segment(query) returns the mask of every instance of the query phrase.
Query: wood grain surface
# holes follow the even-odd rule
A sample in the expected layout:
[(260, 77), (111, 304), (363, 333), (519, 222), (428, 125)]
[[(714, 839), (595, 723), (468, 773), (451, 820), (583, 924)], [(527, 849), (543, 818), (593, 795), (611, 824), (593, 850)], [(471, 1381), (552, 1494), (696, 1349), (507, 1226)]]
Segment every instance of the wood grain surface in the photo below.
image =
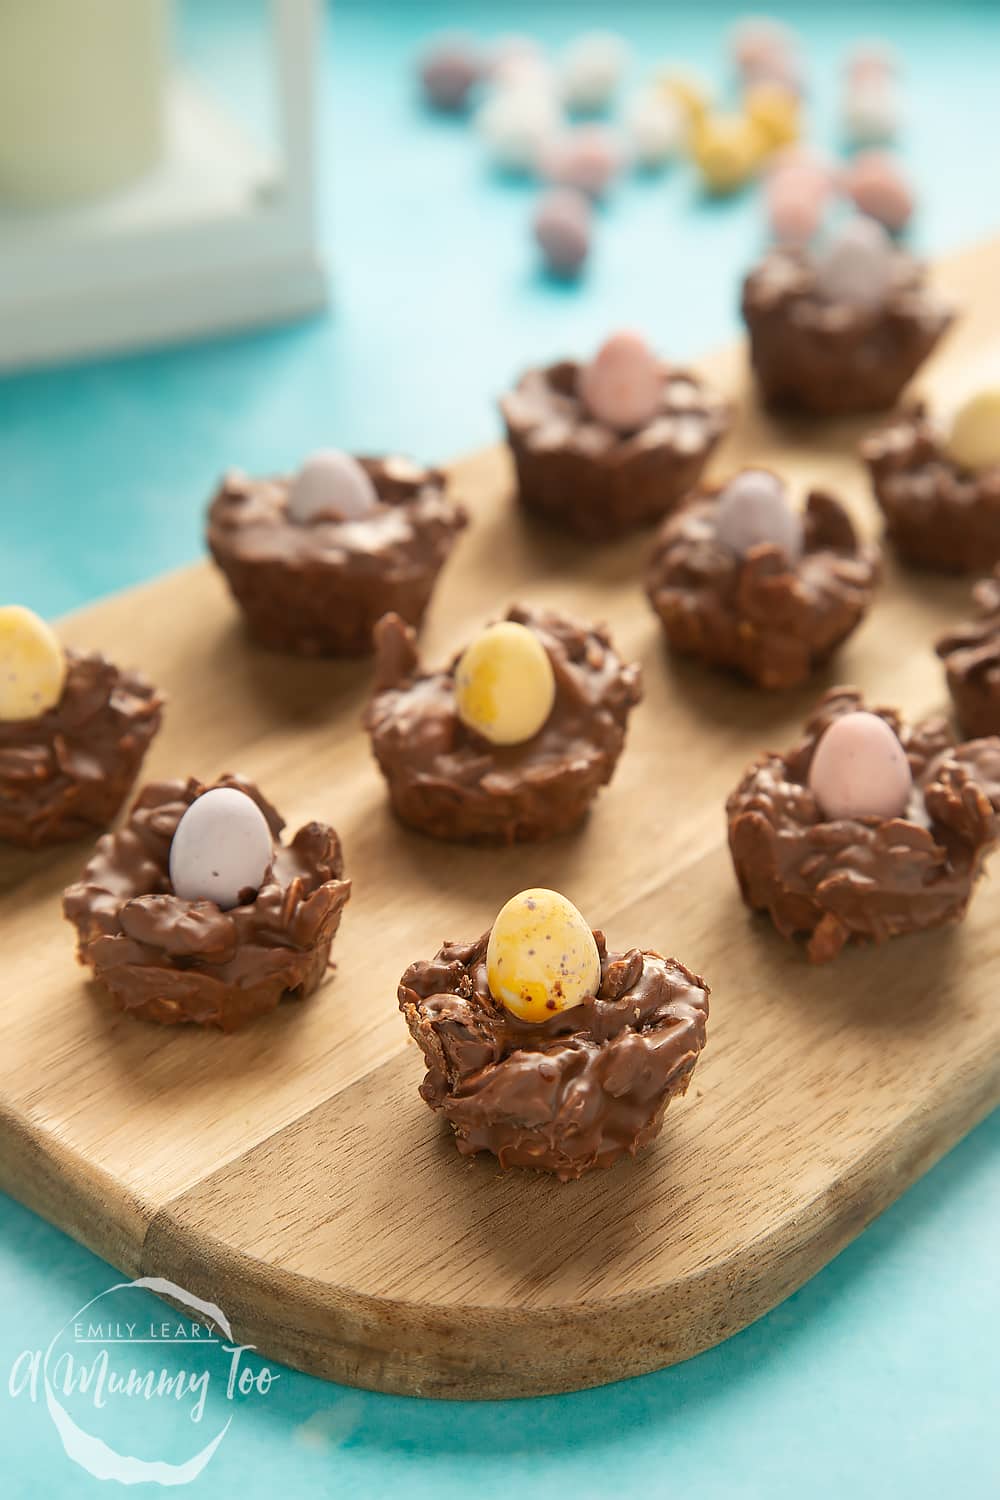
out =
[[(963, 927), (851, 952), (821, 971), (741, 907), (725, 844), (724, 798), (757, 751), (790, 743), (819, 692), (842, 680), (916, 715), (945, 707), (944, 681), (930, 642), (967, 608), (967, 583), (900, 572), (890, 557), (878, 605), (826, 675), (802, 692), (772, 698), (669, 657), (640, 585), (650, 537), (593, 551), (529, 525), (512, 507), (507, 456), (496, 449), (454, 463), (452, 481), (473, 515), (434, 600), (422, 645), (438, 662), (511, 601), (554, 605), (607, 622), (621, 651), (644, 666), (645, 690), (615, 779), (580, 832), (550, 845), (491, 853), (436, 844), (394, 824), (359, 719), (369, 689), (370, 663), (299, 663), (251, 647), (219, 578), (204, 564), (108, 600), (63, 622), (63, 638), (139, 665), (171, 695), (164, 728), (147, 761), (147, 777), (241, 771), (256, 779), (293, 828), (315, 816), (337, 826), (355, 888), (333, 951), (338, 968), (312, 1000), (288, 1004), (237, 1036), (158, 1027), (122, 1017), (73, 960), (73, 932), (60, 918), (60, 892), (80, 871), (88, 848), (0, 856), (0, 944), (5, 959), (0, 1031), (0, 1185), (128, 1273), (162, 1274), (224, 1307), (238, 1336), (274, 1358), (339, 1381), (390, 1391), (469, 1398), (526, 1395), (593, 1385), (681, 1360), (741, 1329), (811, 1276), (1000, 1099), (1000, 930), (997, 891), (985, 882)], [(512, 892), (532, 884), (563, 889), (617, 947), (657, 947), (705, 974), (714, 989), (708, 1043), (687, 1098), (670, 1106), (662, 1136), (640, 1159), (569, 1185), (459, 1157), (446, 1130), (416, 1096), (422, 1063), (396, 1010), (396, 984), (404, 967), (448, 939), (476, 937)], [(879, 524), (854, 447), (867, 422), (775, 424), (755, 409), (740, 348), (703, 364), (739, 401), (738, 423), (713, 464), (720, 475), (750, 460), (774, 464), (798, 486), (821, 482), (842, 496), (870, 535)], [(936, 402), (954, 401), (1000, 340), (1000, 244), (943, 264), (937, 280), (963, 302), (965, 317), (921, 381)]]

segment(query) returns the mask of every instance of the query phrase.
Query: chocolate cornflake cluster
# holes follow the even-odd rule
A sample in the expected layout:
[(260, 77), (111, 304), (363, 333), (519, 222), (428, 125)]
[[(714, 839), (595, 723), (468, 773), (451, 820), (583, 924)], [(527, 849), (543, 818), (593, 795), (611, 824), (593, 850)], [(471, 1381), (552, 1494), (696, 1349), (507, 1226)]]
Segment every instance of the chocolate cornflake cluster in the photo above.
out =
[(815, 963), (830, 960), (852, 939), (886, 940), (892, 937), (959, 921), (964, 915), (975, 884), (1000, 832), (1000, 739), (991, 737), (958, 744), (945, 719), (936, 717), (909, 727), (893, 709), (872, 709), (901, 739), (915, 782), (910, 803), (902, 817), (826, 820), (807, 782), (818, 740), (837, 718), (865, 707), (854, 688), (838, 688), (824, 695), (799, 744), (785, 754), (769, 753), (751, 766), (727, 803), (730, 848), (743, 897), (751, 908), (767, 912), (781, 936), (807, 935), (809, 956)]
[(979, 612), (977, 619), (956, 626), (937, 642), (936, 649), (944, 664), (949, 688), (962, 731), (974, 737), (1000, 734), (1000, 565), (990, 577), (980, 581), (973, 587), (973, 598)]

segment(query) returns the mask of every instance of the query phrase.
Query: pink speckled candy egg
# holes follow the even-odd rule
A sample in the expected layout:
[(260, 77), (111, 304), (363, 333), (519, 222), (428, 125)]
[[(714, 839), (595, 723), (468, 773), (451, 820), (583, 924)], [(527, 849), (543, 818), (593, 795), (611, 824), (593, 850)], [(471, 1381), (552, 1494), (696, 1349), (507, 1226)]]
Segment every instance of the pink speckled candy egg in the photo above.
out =
[(623, 152), (616, 136), (608, 129), (599, 125), (583, 125), (559, 134), (546, 144), (540, 156), (540, 174), (554, 185), (575, 188), (594, 197), (602, 196), (623, 166)]
[(779, 547), (793, 564), (803, 552), (803, 525), (801, 515), (790, 506), (785, 485), (776, 474), (764, 469), (746, 469), (735, 475), (719, 494), (715, 515), (716, 539), (721, 546), (743, 557), (753, 548), (764, 544)]
[(550, 270), (559, 275), (567, 276), (579, 272), (590, 251), (592, 211), (590, 201), (585, 194), (570, 188), (556, 188), (544, 194), (539, 203), (533, 221), (533, 234)]
[(484, 62), (474, 44), (467, 38), (459, 35), (439, 38), (428, 50), (420, 62), (419, 73), (426, 99), (432, 107), (444, 111), (459, 112), (467, 106), (471, 91), (484, 75)]
[(836, 719), (824, 733), (815, 750), (809, 774), (809, 786), (825, 818), (829, 820), (873, 818), (883, 820), (900, 817), (907, 807), (912, 791), (912, 776), (906, 754), (898, 737), (884, 720), (870, 712), (856, 711)]
[(170, 879), (176, 896), (188, 901), (211, 901), (225, 911), (237, 906), (248, 894), (255, 895), (267, 876), (273, 857), (273, 840), (267, 823), (257, 804), (243, 792), (233, 787), (219, 787), (205, 792), (190, 805), (180, 819), (172, 839), (169, 858)]
[(915, 206), (914, 193), (898, 163), (889, 153), (875, 150), (858, 153), (848, 168), (845, 177), (845, 188), (858, 209), (883, 225), (894, 234), (901, 231), (912, 217)]
[(593, 417), (618, 431), (634, 431), (653, 418), (659, 407), (663, 392), (664, 372), (661, 363), (640, 334), (632, 331), (619, 331), (608, 338), (591, 361), (580, 370), (579, 394)]
[(815, 236), (821, 226), (832, 196), (829, 176), (822, 168), (807, 161), (790, 160), (769, 175), (765, 184), (764, 195), (765, 209), (771, 234), (781, 244), (804, 245)]
[(835, 231), (816, 260), (816, 287), (821, 296), (831, 301), (852, 303), (861, 306), (875, 306), (884, 300), (892, 281), (894, 250), (891, 240), (882, 225), (872, 218), (859, 215), (847, 220)]
[(297, 524), (307, 524), (323, 516), (344, 520), (358, 520), (370, 514), (378, 507), (379, 499), (374, 484), (360, 464), (350, 455), (339, 450), (329, 449), (316, 452), (307, 459), (292, 481), (289, 491), (287, 509), (288, 518)]

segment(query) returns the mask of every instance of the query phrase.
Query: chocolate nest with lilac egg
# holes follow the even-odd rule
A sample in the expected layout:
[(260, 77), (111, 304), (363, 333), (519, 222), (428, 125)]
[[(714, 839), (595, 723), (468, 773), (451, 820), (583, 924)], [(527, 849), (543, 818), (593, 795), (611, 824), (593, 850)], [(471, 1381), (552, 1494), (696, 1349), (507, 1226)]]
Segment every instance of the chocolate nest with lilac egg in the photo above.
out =
[(744, 280), (741, 309), (749, 332), (751, 362), (765, 402), (773, 408), (831, 417), (888, 409), (952, 323), (953, 311), (926, 286), (923, 267), (893, 241), (875, 220), (858, 218), (845, 222), (819, 250), (780, 247), (771, 250)]
[(827, 694), (806, 726), (803, 739), (788, 752), (767, 754), (751, 766), (727, 802), (730, 849), (743, 898), (752, 909), (767, 912), (782, 937), (807, 936), (809, 958), (816, 964), (834, 959), (851, 940), (885, 941), (894, 937), (961, 921), (977, 881), (1000, 833), (1000, 738), (989, 737), (958, 744), (945, 719), (936, 717), (911, 726), (890, 708), (867, 711), (857, 690), (841, 687)]
[(138, 773), (147, 750), (161, 723), (162, 697), (141, 674), (119, 668), (98, 653), (64, 649), (51, 630), (37, 615), (20, 605), (0, 608), (0, 840), (32, 849), (73, 840), (107, 827), (114, 820)]
[(867, 612), (880, 576), (878, 549), (861, 542), (844, 507), (832, 496), (816, 489), (808, 494), (804, 515), (791, 505), (784, 482), (772, 471), (747, 468), (724, 484), (700, 491), (662, 527), (648, 568), (646, 590), (672, 649), (715, 667), (736, 672), (764, 690), (790, 689), (804, 683), (858, 626)]
[(949, 427), (932, 419), (925, 405), (918, 403), (894, 416), (885, 426), (862, 441), (861, 454), (870, 471), (875, 496), (885, 516), (887, 533), (899, 555), (909, 562), (932, 571), (948, 573), (984, 573), (1000, 562), (1000, 387), (981, 391), (960, 407)]
[(337, 833), (325, 824), (310, 821), (287, 843), (282, 843), (283, 820), (251, 781), (226, 775), (212, 785), (177, 780), (150, 784), (141, 792), (123, 829), (100, 839), (80, 881), (64, 892), (64, 914), (77, 930), (79, 959), (128, 1014), (167, 1025), (189, 1022), (233, 1031), (276, 1007), (284, 999), (305, 997), (318, 987), (329, 965), (331, 945), (351, 890)]
[(1000, 734), (1000, 565), (991, 577), (981, 580), (974, 586), (973, 596), (979, 617), (956, 626), (937, 641), (936, 650), (944, 665), (948, 684), (958, 722), (964, 733), (974, 737)]
[(262, 645), (302, 656), (358, 656), (372, 652), (375, 622), (389, 610), (419, 628), (441, 569), (467, 519), (465, 511), (448, 496), (444, 474), (397, 457), (356, 459), (334, 449), (315, 453), (291, 479), (252, 479), (238, 472), (227, 475), (209, 508), (207, 536), (209, 547), (245, 617), (251, 634)]
[(450, 1123), (460, 1154), (493, 1153), (502, 1168), (525, 1167), (551, 1173), (564, 1182), (638, 1152), (659, 1134), (668, 1102), (686, 1091), (705, 1040), (710, 987), (683, 964), (652, 951), (608, 952), (603, 932), (592, 931), (579, 911), (558, 892), (538, 889), (521, 892), (504, 906), (490, 931), (473, 943), (446, 943), (433, 959), (412, 963), (399, 982), (398, 1004), (427, 1064), (420, 1096)]
[(518, 499), (527, 510), (590, 542), (612, 540), (661, 520), (697, 482), (708, 459), (730, 424), (730, 406), (691, 371), (664, 364), (636, 333), (622, 332), (611, 336), (588, 364), (568, 360), (526, 372), (500, 405), (516, 470)]
[(604, 629), (582, 625), (557, 612), (511, 607), (506, 618), (482, 631), (445, 670), (429, 672), (420, 669), (412, 630), (395, 615), (381, 621), (377, 631), (376, 688), (364, 719), (377, 762), (386, 780), (393, 809), (402, 822), (433, 837), (451, 841), (502, 845), (544, 839), (569, 831), (582, 821), (601, 787), (610, 781), (623, 746), (629, 714), (641, 696), (639, 667), (622, 663)]

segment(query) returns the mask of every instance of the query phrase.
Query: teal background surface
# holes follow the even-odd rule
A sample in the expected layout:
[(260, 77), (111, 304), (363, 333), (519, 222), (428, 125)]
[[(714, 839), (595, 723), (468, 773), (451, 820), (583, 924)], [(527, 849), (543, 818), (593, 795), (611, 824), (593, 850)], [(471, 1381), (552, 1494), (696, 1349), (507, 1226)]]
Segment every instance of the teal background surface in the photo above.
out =
[[(555, 44), (590, 24), (614, 24), (632, 41), (643, 65), (673, 56), (720, 75), (720, 31), (737, 12), (733, 6), (575, 0), (445, 4), (339, 0), (322, 48), (323, 231), (335, 275), (331, 314), (292, 328), (0, 380), (0, 595), (54, 615), (198, 556), (203, 502), (223, 467), (281, 468), (322, 442), (440, 459), (490, 440), (498, 430), (492, 401), (522, 365), (556, 353), (589, 349), (613, 325), (640, 324), (666, 352), (689, 357), (737, 333), (737, 278), (761, 245), (760, 201), (752, 193), (717, 205), (701, 201), (686, 170), (623, 185), (603, 213), (592, 270), (579, 289), (554, 286), (539, 274), (526, 231), (534, 192), (490, 176), (469, 130), (425, 115), (414, 104), (409, 59), (429, 31), (458, 24), (485, 36), (525, 29)], [(1000, 1214), (1000, 1118), (980, 1128), (795, 1297), (729, 1343), (673, 1370), (576, 1396), (502, 1404), (438, 1404), (345, 1390), (285, 1370), (267, 1397), (242, 1406), (209, 1469), (185, 1493), (427, 1497), (631, 1493), (717, 1497), (957, 1496), (978, 1500), (1000, 1493), (997, 1433), (1000, 1314), (995, 1245)], [(837, 56), (859, 35), (889, 36), (903, 58), (910, 117), (903, 148), (922, 195), (913, 242), (935, 254), (1000, 229), (996, 158), (1000, 7), (992, 3), (874, 4), (797, 4), (779, 8), (804, 33), (813, 70), (816, 137), (833, 143)], [(0, 1199), (0, 1493), (19, 1499), (108, 1493), (66, 1460), (43, 1405), (7, 1393), (8, 1369), (21, 1350), (45, 1345), (69, 1314), (117, 1278), (109, 1268), (14, 1203)], [(254, 121), (266, 116), (255, 0), (189, 0), (180, 28), (185, 54)], [(140, 1448), (159, 1411), (122, 1423), (116, 1440)]]

